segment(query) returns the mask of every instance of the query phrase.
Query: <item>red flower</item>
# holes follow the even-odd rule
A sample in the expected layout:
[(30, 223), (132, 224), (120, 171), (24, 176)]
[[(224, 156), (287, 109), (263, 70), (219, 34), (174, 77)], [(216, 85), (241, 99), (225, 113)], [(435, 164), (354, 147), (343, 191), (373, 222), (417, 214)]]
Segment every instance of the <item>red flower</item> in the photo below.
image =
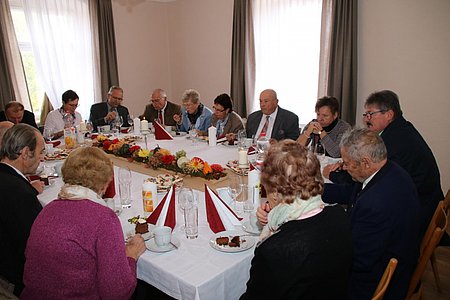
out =
[(119, 141), (118, 137), (117, 139), (116, 137), (112, 142), (112, 144), (117, 144)]
[(112, 143), (108, 140), (105, 140), (103, 143), (103, 148), (106, 152), (108, 150), (111, 144)]
[(130, 153), (134, 153), (134, 152), (139, 150), (140, 148), (141, 147), (137, 145), (133, 145), (135, 146), (130, 147), (129, 151)]
[(161, 159), (163, 163), (163, 164), (168, 165), (172, 164), (174, 162), (175, 158), (175, 156), (173, 155), (165, 155), (161, 157)]
[(220, 164), (213, 164), (210, 166), (211, 168), (214, 172), (214, 173), (218, 172), (219, 173), (223, 172), (224, 169), (223, 168)]

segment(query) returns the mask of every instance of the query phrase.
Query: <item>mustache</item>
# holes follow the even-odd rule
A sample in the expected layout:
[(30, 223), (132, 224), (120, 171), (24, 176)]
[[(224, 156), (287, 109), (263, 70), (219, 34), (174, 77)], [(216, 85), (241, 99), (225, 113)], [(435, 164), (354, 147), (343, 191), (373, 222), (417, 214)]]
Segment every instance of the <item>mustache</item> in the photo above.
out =
[(373, 126), (374, 125), (370, 122), (366, 122), (366, 126), (369, 127)]

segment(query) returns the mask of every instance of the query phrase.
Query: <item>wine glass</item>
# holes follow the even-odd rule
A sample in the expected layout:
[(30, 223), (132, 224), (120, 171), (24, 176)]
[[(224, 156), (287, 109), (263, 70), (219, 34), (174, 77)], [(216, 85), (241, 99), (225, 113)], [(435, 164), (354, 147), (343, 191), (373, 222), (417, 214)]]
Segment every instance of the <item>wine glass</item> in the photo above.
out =
[(127, 121), (129, 125), (132, 128), (129, 130), (134, 130), (134, 116), (131, 114), (129, 114), (127, 118)]
[(242, 192), (243, 188), (243, 184), (241, 176), (231, 176), (229, 177), (229, 181), (228, 192), (232, 199), (233, 199), (233, 203), (235, 207), (236, 212), (237, 212), (241, 210), (237, 202), (237, 199)]
[(239, 130), (237, 134), (238, 146), (241, 147), (246, 148), (245, 145), (245, 141), (247, 137), (246, 132), (246, 130), (244, 129), (240, 129), (242, 130)]
[(48, 141), (51, 142), (54, 137), (55, 131), (54, 133), (54, 129), (49, 127), (45, 127), (43, 133), (44, 138)]
[(89, 138), (94, 128), (92, 121), (87, 121), (86, 124), (86, 130), (88, 134), (88, 136)]
[(181, 188), (181, 189), (178, 196), (178, 205), (179, 209), (183, 212), (184, 220), (186, 223), (186, 219), (185, 210), (191, 207), (194, 203), (194, 195), (192, 189), (185, 187), (183, 188)]

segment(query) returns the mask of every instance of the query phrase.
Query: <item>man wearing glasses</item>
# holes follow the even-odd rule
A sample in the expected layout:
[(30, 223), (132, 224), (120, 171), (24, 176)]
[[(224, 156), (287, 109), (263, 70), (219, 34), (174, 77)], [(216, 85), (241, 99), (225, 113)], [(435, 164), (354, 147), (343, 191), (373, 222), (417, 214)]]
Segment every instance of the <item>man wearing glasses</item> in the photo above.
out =
[[(372, 131), (377, 132), (383, 140), (386, 146), (389, 160), (393, 160), (409, 173), (413, 180), (419, 196), (421, 204), (421, 216), (420, 223), (421, 233), (424, 233), (429, 223), (439, 201), (444, 199), (440, 182), (440, 173), (434, 156), (429, 146), (413, 125), (403, 117), (399, 102), (398, 96), (393, 92), (389, 90), (384, 90), (370, 95), (365, 102), (365, 107), (366, 111), (363, 115), (364, 124)], [(342, 172), (333, 172), (329, 173), (330, 181), (337, 182), (342, 181)], [(324, 169), (324, 176), (328, 175)]]
[(123, 127), (129, 127), (128, 120), (129, 111), (128, 111), (127, 107), (121, 105), (123, 98), (123, 88), (116, 86), (112, 86), (109, 90), (106, 102), (96, 103), (91, 106), (90, 115), (90, 119), (96, 131), (98, 126), (110, 125), (115, 121), (119, 119), (119, 116), (122, 117)]
[(62, 106), (58, 109), (53, 110), (47, 115), (45, 123), (45, 128), (51, 129), (54, 133), (54, 138), (58, 138), (64, 136), (64, 128), (76, 127), (82, 121), (82, 117), (80, 113), (75, 110), (79, 105), (79, 97), (75, 91), (71, 90), (66, 90), (62, 95)]
[(181, 109), (180, 105), (175, 104), (167, 100), (167, 96), (166, 92), (162, 89), (158, 88), (153, 91), (151, 97), (151, 103), (146, 105), (144, 113), (140, 117), (141, 119), (145, 118), (147, 121), (152, 122), (158, 120), (160, 124), (170, 126), (176, 126), (173, 116), (181, 114)]

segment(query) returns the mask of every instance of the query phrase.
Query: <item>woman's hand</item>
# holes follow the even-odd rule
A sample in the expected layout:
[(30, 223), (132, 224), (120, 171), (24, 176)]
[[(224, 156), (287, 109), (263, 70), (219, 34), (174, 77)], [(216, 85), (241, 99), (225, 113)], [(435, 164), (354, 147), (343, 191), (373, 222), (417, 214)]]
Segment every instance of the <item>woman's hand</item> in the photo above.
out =
[(269, 213), (271, 209), (268, 202), (263, 202), (260, 207), (257, 208), (256, 215), (258, 220), (262, 225), (266, 225), (268, 222), (268, 213)]
[(146, 248), (145, 245), (144, 240), (140, 234), (137, 234), (128, 240), (126, 247), (126, 256), (129, 257), (133, 258), (137, 261), (140, 256), (144, 253)]

